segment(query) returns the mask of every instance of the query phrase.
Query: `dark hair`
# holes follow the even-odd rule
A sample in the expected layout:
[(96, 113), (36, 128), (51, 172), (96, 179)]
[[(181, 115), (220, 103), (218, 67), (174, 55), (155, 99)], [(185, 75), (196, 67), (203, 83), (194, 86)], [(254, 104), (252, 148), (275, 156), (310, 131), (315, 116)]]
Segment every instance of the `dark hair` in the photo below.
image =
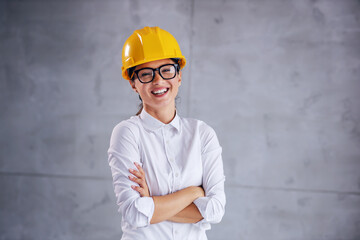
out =
[[(128, 76), (132, 77), (130, 81), (134, 82), (135, 80), (134, 71), (136, 67), (135, 65), (134, 67), (132, 67), (128, 69), (127, 68)], [(139, 109), (137, 113), (136, 112), (136, 116), (137, 116), (141, 113), (143, 109), (143, 105), (142, 100), (139, 94), (139, 98), (141, 102), (139, 105)], [(179, 64), (180, 60), (179, 58), (170, 58), (174, 63)], [(178, 74), (180, 70), (180, 67), (178, 67), (177, 70)]]

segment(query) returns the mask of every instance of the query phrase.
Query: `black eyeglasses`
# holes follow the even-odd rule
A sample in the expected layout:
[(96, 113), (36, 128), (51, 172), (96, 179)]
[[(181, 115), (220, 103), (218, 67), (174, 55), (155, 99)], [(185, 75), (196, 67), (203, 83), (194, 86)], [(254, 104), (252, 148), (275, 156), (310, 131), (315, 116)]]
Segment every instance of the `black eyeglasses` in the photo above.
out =
[(179, 65), (177, 64), (165, 64), (155, 69), (153, 68), (144, 68), (137, 70), (134, 71), (134, 72), (141, 83), (148, 83), (153, 81), (155, 77), (155, 71), (158, 71), (159, 75), (165, 80), (169, 80), (174, 78), (176, 76), (176, 72), (179, 71)]

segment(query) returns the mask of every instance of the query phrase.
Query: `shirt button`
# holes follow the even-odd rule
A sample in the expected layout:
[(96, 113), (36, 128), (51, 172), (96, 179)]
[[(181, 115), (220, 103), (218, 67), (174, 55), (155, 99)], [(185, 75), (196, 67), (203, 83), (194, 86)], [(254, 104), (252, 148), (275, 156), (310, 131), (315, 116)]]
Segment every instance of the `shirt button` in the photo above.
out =
[(178, 234), (178, 232), (179, 231), (175, 230), (175, 234)]
[(170, 158), (170, 161), (173, 162), (174, 162), (174, 158)]
[(178, 177), (180, 175), (177, 173), (176, 172), (175, 177)]
[(166, 140), (166, 144), (169, 144), (169, 140)]

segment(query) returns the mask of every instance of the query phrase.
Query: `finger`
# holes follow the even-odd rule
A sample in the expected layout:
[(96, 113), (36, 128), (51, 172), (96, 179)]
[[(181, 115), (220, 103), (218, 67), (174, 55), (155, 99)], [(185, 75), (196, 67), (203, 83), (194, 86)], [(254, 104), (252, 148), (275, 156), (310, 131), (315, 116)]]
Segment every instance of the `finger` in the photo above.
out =
[(142, 188), (147, 189), (147, 185), (145, 179), (140, 179), (132, 176), (128, 176), (130, 180), (136, 183)]
[(135, 166), (138, 168), (139, 172), (143, 175), (145, 175), (145, 173), (143, 169), (140, 165), (141, 164), (139, 164), (136, 162), (134, 162)]
[(130, 180), (134, 182), (140, 184), (138, 185), (142, 185), (143, 184), (143, 180), (142, 179), (131, 176), (128, 176)]
[(129, 172), (133, 174), (135, 176), (139, 178), (143, 178), (143, 175), (138, 171), (133, 169), (129, 169)]
[(139, 192), (141, 189), (141, 187), (132, 185), (131, 188), (136, 191)]
[(131, 186), (131, 188), (139, 193), (141, 197), (145, 196), (145, 190), (143, 188), (136, 186)]
[(142, 188), (140, 188), (138, 192), (139, 192), (141, 197), (144, 197), (145, 195), (145, 190)]

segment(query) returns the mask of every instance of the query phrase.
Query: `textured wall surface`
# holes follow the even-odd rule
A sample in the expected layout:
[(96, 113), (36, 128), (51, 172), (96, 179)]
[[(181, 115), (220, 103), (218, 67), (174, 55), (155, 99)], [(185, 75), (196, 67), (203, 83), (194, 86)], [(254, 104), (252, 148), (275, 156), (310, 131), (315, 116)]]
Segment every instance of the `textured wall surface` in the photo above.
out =
[(222, 147), (226, 178), (227, 207), (223, 221), (208, 232), (209, 239), (280, 240), (360, 240), (360, 0), (240, 0), (234, 1), (196, 0), (120, 1), (0, 0), (0, 239), (8, 240), (59, 239), (117, 240), (121, 238), (120, 217), (117, 211), (106, 154), (112, 129), (118, 122), (131, 116), (137, 111), (138, 99), (125, 80), (121, 78), (121, 52), (123, 43), (133, 30), (149, 25), (156, 25), (168, 30), (177, 38), (188, 63), (184, 70), (178, 108), (181, 116), (202, 119), (216, 130)]

